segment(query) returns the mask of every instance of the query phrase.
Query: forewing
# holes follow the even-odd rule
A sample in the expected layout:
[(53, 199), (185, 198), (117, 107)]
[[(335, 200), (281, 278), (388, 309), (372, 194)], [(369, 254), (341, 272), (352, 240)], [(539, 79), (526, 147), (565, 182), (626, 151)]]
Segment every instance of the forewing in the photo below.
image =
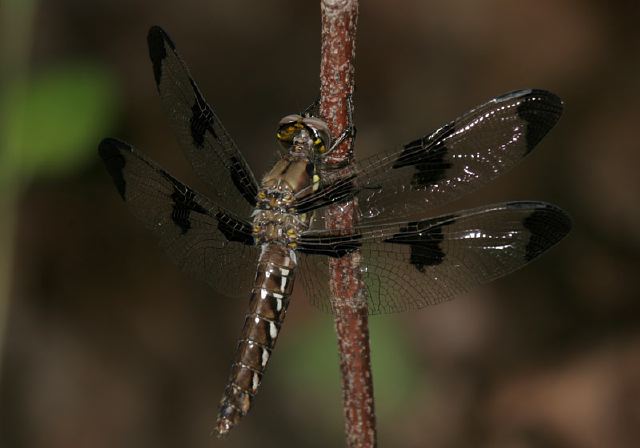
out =
[(246, 297), (250, 291), (258, 254), (253, 242), (250, 224), (211, 202), (174, 178), (157, 165), (143, 156), (126, 143), (113, 139), (104, 139), (99, 146), (99, 152), (121, 196), (135, 216), (157, 235), (163, 248), (184, 270), (203, 279), (224, 295)]
[(566, 212), (550, 204), (539, 202), (513, 202), (493, 205), (426, 220), (391, 224), (380, 227), (359, 227), (353, 233), (337, 236), (327, 232), (310, 232), (299, 239), (299, 250), (305, 254), (301, 257), (303, 283), (314, 305), (329, 311), (333, 308), (329, 294), (329, 260), (359, 248), (361, 261), (360, 269), (364, 282), (364, 291), (372, 314), (396, 312), (419, 308), (444, 301), (473, 287), (503, 276), (525, 265), (539, 256), (563, 238), (571, 229), (571, 221)]
[(338, 181), (321, 186), (318, 192), (300, 201), (297, 205), (299, 210), (308, 212), (331, 203), (357, 197), (362, 224), (376, 224), (392, 222), (405, 218), (424, 216), (425, 208), (444, 204), (470, 192), (508, 170), (528, 154), (556, 123), (562, 112), (562, 102), (555, 94), (542, 90), (520, 90), (497, 97), (479, 106), (435, 131), (409, 143), (399, 149), (379, 154), (355, 164), (351, 172)]
[(174, 44), (168, 35), (159, 27), (151, 27), (148, 36), (149, 53), (152, 62), (155, 81), (164, 107), (181, 144), (196, 173), (213, 187), (213, 201), (242, 216), (248, 216), (255, 203), (257, 191), (257, 183), (251, 170), (234, 142), (212, 109), (207, 103), (176, 50)]

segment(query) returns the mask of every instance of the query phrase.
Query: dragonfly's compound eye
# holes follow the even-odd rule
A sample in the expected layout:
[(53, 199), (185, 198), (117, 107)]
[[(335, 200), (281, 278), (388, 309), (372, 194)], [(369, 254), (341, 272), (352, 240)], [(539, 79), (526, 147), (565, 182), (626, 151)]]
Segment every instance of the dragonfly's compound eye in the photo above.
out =
[(288, 115), (281, 119), (278, 126), (278, 130), (276, 136), (279, 142), (287, 149), (293, 144), (293, 139), (296, 133), (300, 130), (304, 128), (303, 122), (303, 118), (299, 115)]
[(313, 142), (314, 151), (320, 155), (326, 154), (331, 146), (331, 139), (329, 129), (326, 123), (321, 119), (314, 117), (307, 117), (303, 119), (304, 126), (311, 131)]
[(278, 131), (276, 137), (286, 150), (295, 145), (306, 151), (305, 147), (319, 155), (326, 154), (331, 146), (331, 139), (328, 127), (324, 121), (315, 117), (303, 117), (299, 115), (289, 115), (280, 120)]

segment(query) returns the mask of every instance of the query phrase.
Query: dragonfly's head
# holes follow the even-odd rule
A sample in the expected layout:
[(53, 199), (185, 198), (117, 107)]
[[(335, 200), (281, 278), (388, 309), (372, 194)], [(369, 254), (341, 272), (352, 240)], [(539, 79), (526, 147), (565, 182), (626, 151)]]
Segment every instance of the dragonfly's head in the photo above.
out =
[(326, 154), (331, 146), (331, 139), (328, 127), (325, 122), (315, 117), (304, 117), (300, 115), (289, 115), (280, 120), (278, 130), (276, 136), (281, 145), (293, 156), (305, 156), (309, 158), (313, 158)]

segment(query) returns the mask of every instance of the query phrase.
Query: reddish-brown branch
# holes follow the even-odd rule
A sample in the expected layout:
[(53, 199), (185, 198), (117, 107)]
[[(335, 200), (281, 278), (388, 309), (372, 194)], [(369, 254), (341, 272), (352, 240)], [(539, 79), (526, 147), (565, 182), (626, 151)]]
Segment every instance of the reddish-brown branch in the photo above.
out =
[[(339, 259), (331, 259), (331, 287), (342, 378), (345, 427), (348, 447), (368, 448), (376, 446), (375, 418), (370, 357), (367, 302), (364, 298), (362, 278), (360, 270), (360, 254), (356, 252)], [(354, 72), (355, 40), (358, 12), (358, 0), (321, 0), (322, 23), (321, 86), (320, 113), (327, 122), (334, 138), (341, 134), (349, 125), (347, 101), (354, 89)], [(346, 204), (331, 206), (327, 213), (327, 228), (348, 230), (355, 225), (357, 204), (351, 201)], [(327, 157), (327, 176), (339, 176), (350, 170), (348, 165), (352, 158), (352, 139), (348, 138)]]

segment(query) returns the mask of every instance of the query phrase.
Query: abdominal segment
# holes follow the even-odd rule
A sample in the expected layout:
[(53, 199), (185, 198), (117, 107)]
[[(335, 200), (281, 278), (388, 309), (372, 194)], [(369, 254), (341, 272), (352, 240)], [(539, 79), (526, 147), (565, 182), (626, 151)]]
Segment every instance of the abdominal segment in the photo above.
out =
[(216, 430), (219, 436), (225, 435), (250, 409), (253, 398), (257, 392), (277, 339), (285, 315), (292, 289), (296, 264), (295, 253), (281, 244), (265, 244), (261, 255), (247, 313), (232, 367), (229, 381), (221, 401)]

